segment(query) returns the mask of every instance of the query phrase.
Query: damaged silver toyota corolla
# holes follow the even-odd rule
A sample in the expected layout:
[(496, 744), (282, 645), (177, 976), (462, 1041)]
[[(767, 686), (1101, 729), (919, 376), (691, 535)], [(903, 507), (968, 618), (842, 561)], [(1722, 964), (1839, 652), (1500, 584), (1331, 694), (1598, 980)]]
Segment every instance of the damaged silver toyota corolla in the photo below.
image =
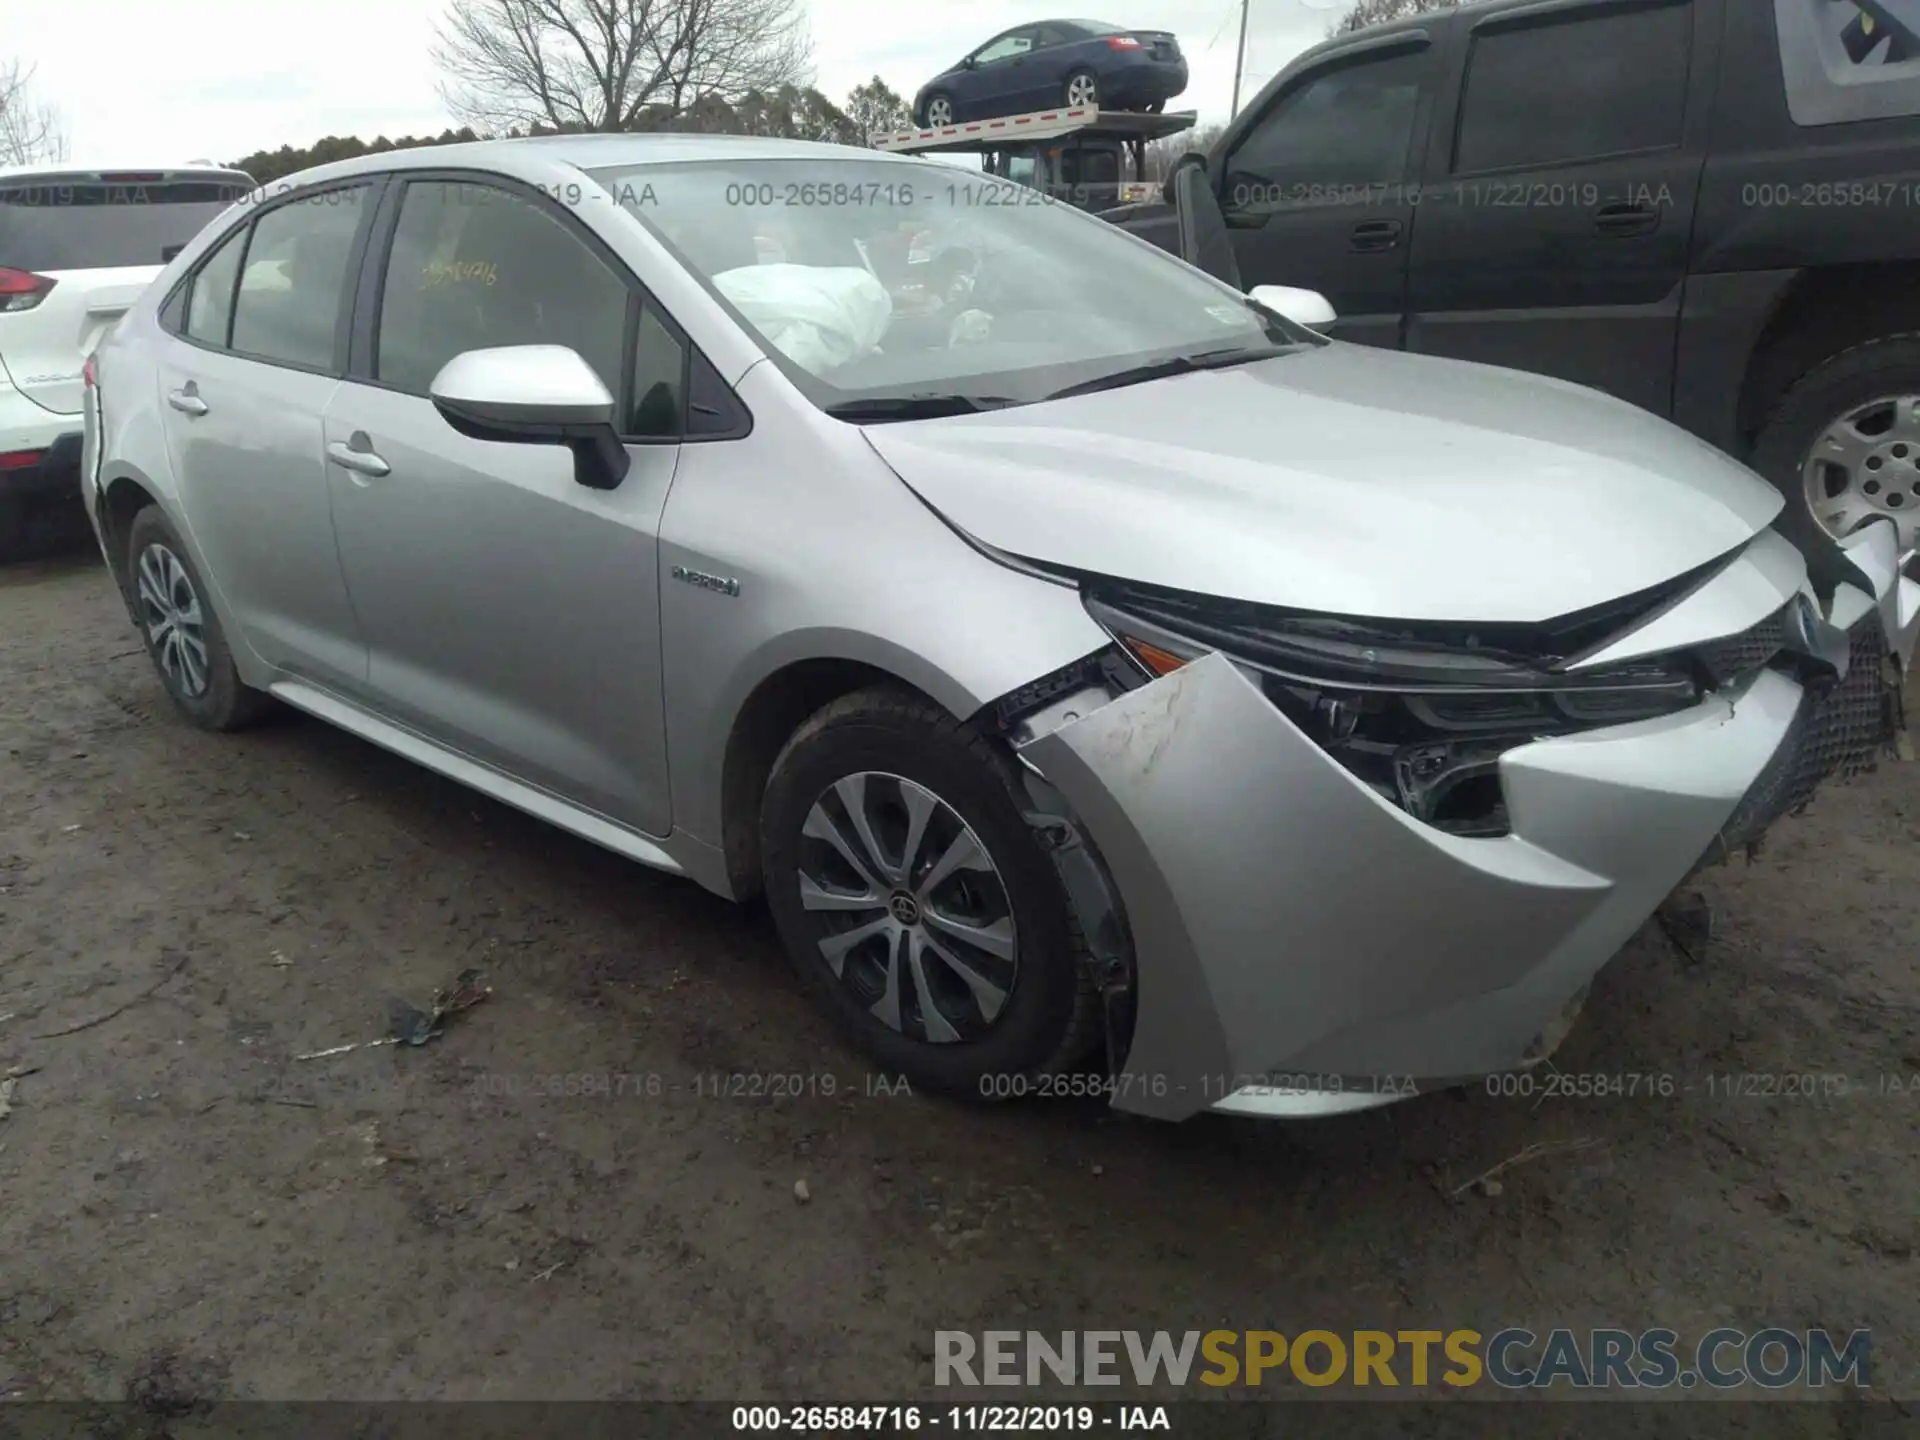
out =
[(1028, 1093), (1104, 1053), (1114, 1105), (1147, 1115), (1328, 1113), (1539, 1060), (1559, 1039), (1593, 976), (1679, 883), (1890, 743), (1920, 614), (1891, 525), (1873, 524), (1813, 558), (1772, 530), (1780, 494), (1716, 451), (1621, 401), (1521, 374), (1334, 344), (1130, 235), (989, 176), (845, 149), (733, 138), (593, 136), (391, 152), (305, 173), (210, 225), (115, 330), (88, 367), (86, 485), (103, 548), (176, 706), (207, 728), (234, 729), (277, 697), (624, 854), (741, 900), (763, 890), (805, 987), (876, 1062), (921, 1084), (988, 1098)]

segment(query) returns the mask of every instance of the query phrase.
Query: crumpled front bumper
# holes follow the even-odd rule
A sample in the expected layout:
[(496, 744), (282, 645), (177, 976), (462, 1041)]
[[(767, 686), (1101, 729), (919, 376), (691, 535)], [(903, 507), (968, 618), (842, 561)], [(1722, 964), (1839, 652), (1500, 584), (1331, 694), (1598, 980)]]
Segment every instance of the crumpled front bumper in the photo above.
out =
[[(1496, 839), (1456, 837), (1417, 821), (1355, 779), (1285, 717), (1229, 658), (1211, 654), (1031, 740), (1019, 753), (1067, 799), (1104, 861), (1125, 907), (1135, 958), (1133, 1032), (1113, 1093), (1116, 1108), (1173, 1120), (1208, 1109), (1307, 1116), (1362, 1108), (1524, 1063), (1594, 977), (1685, 877), (1731, 838), (1744, 844), (1805, 798), (1784, 781), (1826, 761), (1805, 759), (1815, 742), (1859, 746), (1858, 726), (1830, 708), (1879, 701), (1885, 681), (1872, 656), (1909, 663), (1920, 626), (1920, 585), (1904, 578), (1886, 526), (1848, 546), (1877, 593), (1842, 586), (1825, 614), (1853, 640), (1852, 684), (1817, 697), (1783, 669), (1764, 668), (1679, 715), (1526, 744), (1500, 761), (1512, 834)], [(1759, 566), (1728, 576), (1716, 604), (1777, 603)]]

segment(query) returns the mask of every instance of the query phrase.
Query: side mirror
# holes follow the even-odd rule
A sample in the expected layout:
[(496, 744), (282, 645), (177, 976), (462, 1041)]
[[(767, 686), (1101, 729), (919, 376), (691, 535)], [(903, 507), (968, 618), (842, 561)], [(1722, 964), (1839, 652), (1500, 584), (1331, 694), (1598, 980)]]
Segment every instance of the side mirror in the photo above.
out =
[(613, 490), (623, 481), (631, 461), (615, 425), (615, 402), (598, 375), (574, 349), (549, 344), (466, 350), (447, 362), (428, 388), (436, 409), (455, 431), (470, 438), (492, 442), (562, 445), (573, 451), (576, 482), (597, 490)]
[(964, 70), (972, 70), (976, 68), (977, 62), (974, 56), (967, 56), (960, 63), (960, 68)]
[(1207, 164), (1207, 157), (1205, 153), (1197, 150), (1189, 150), (1180, 156), (1169, 168), (1162, 186), (1162, 195), (1164, 202), (1171, 205), (1177, 203), (1175, 192), (1175, 178), (1185, 169), (1196, 167), (1205, 175)]
[(1247, 294), (1254, 302), (1300, 325), (1322, 333), (1337, 320), (1337, 313), (1329, 300), (1319, 292), (1280, 285), (1260, 285), (1252, 288)]

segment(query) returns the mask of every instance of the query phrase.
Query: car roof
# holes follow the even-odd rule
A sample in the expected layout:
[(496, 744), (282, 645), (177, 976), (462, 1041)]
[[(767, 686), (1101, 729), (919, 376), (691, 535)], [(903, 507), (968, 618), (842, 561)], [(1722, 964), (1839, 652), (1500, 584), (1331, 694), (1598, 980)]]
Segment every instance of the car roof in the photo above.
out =
[(855, 158), (904, 163), (904, 157), (842, 144), (739, 135), (661, 132), (643, 133), (564, 135), (501, 139), (404, 148), (355, 157), (298, 172), (273, 183), (275, 191), (356, 175), (417, 169), (513, 169), (516, 163), (533, 157), (585, 170), (703, 160), (742, 160)]
[(64, 163), (46, 163), (0, 166), (0, 181), (57, 176), (98, 176), (136, 174), (163, 174), (171, 176), (209, 176), (251, 178), (242, 171), (230, 167), (203, 163), (169, 163), (142, 165), (116, 163), (112, 165)]

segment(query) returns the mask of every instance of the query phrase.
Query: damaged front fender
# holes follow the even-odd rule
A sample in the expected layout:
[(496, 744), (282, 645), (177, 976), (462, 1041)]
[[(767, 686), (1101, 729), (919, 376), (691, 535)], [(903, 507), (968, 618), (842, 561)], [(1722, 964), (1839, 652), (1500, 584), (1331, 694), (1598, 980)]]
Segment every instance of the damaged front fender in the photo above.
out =
[(1322, 1113), (1404, 1095), (1406, 1084), (1500, 1070), (1520, 1062), (1532, 1043), (1690, 869), (1784, 738), (1803, 692), (1788, 676), (1764, 671), (1736, 698), (1717, 698), (1676, 716), (1516, 748), (1500, 764), (1514, 832), (1498, 839), (1462, 839), (1413, 819), (1354, 778), (1281, 714), (1229, 659), (1213, 653), (1025, 742), (1018, 753), (1064, 795), (1112, 874), (1129, 923), (1136, 967), (1132, 1040), (1115, 1077), (1115, 1107), (1173, 1120), (1213, 1107), (1250, 1087), (1288, 1087), (1292, 1076), (1326, 1077), (1283, 1113)]

